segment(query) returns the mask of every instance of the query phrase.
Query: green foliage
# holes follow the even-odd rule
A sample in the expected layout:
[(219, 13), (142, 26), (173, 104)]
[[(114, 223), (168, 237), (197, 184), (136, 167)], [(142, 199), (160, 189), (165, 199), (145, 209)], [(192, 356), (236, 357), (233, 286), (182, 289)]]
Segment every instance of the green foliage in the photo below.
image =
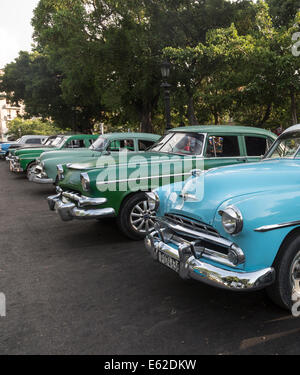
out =
[(16, 118), (10, 122), (9, 121), (8, 128), (8, 136), (14, 136), (15, 138), (19, 138), (24, 135), (51, 135), (62, 134), (66, 132), (70, 131), (70, 129), (65, 129), (63, 130), (54, 124), (50, 122), (46, 122), (36, 119), (24, 120), (20, 118)]
[(225, 123), (238, 122), (244, 124), (268, 127), (279, 124), (286, 126), (297, 121), (298, 112), (300, 59), (293, 56), (291, 52), (292, 36), (299, 28), (298, 0), (240, 0), (233, 2), (225, 0), (121, 0), (40, 0), (35, 10), (33, 18), (35, 49), (33, 53), (20, 52), (18, 59), (5, 67), (5, 72), (0, 90), (8, 92), (12, 101), (24, 100), (28, 115), (54, 120), (60, 127), (88, 133), (103, 122), (109, 130), (130, 129), (162, 133), (164, 129), (164, 104), (161, 84), (160, 63), (167, 57), (172, 63), (173, 67), (169, 81), (172, 86), (172, 117), (174, 126), (201, 123)]
[(270, 13), (272, 17), (274, 25), (277, 27), (287, 26), (291, 26), (296, 15), (296, 14), (300, 7), (299, 0), (267, 0), (267, 2), (270, 8)]

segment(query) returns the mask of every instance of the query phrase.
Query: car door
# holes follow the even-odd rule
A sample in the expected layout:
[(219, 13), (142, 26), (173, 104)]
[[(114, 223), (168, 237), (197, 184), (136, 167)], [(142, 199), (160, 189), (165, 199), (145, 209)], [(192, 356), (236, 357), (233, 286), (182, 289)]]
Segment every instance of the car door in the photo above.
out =
[(234, 134), (220, 134), (212, 133), (207, 135), (205, 148), (204, 153), (204, 166), (205, 170), (217, 167), (220, 167), (235, 164), (241, 164), (246, 163), (247, 159), (243, 150), (243, 140), (242, 136)]
[(247, 158), (247, 162), (255, 162), (260, 161), (262, 156), (266, 153), (273, 143), (273, 140), (267, 136), (259, 135), (244, 135), (245, 153), (246, 151)]

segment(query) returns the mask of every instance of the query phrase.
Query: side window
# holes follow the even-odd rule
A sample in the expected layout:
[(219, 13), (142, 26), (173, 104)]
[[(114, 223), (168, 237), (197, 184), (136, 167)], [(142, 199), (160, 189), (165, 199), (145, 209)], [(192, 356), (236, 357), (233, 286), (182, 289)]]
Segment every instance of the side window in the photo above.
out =
[(32, 139), (28, 139), (24, 142), (27, 144), (41, 144), (41, 139), (39, 138), (34, 138)]
[(84, 140), (74, 139), (69, 141), (68, 141), (65, 147), (68, 148), (83, 148), (85, 147)]
[(206, 156), (209, 157), (233, 157), (240, 156), (240, 152), (239, 148), (238, 137), (236, 136), (209, 136), (208, 139), (207, 143)]
[(268, 146), (267, 139), (262, 137), (246, 136), (245, 139), (247, 154), (249, 156), (260, 156), (265, 154), (268, 148)]
[(150, 147), (155, 143), (154, 141), (144, 140), (139, 140), (138, 143), (138, 150), (140, 151), (144, 151)]
[(134, 141), (131, 139), (127, 139), (129, 140), (116, 140), (111, 142), (108, 149), (110, 151), (121, 151), (125, 150), (130, 151), (134, 151)]

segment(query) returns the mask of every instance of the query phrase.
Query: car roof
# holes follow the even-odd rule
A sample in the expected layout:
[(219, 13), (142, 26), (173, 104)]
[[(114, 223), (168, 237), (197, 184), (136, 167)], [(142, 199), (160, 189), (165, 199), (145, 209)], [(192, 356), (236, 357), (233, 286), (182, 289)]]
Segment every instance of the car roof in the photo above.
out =
[(20, 138), (46, 138), (50, 136), (45, 135), (25, 135)]
[(170, 132), (180, 132), (185, 131), (190, 132), (207, 133), (214, 132), (218, 133), (222, 132), (226, 133), (226, 132), (230, 133), (243, 134), (245, 133), (250, 134), (273, 135), (275, 137), (277, 136), (271, 132), (271, 131), (263, 129), (250, 126), (244, 126), (216, 125), (196, 125), (194, 126), (179, 127), (177, 128), (171, 129)]
[(282, 134), (284, 134), (290, 132), (296, 131), (300, 131), (300, 124), (295, 124), (297, 125), (294, 125), (286, 129)]
[(123, 139), (134, 138), (151, 139), (155, 138), (159, 139), (161, 136), (156, 134), (146, 133), (127, 132), (116, 132), (114, 133), (108, 133), (101, 135), (99, 135), (103, 137), (104, 138), (110, 139), (113, 138)]

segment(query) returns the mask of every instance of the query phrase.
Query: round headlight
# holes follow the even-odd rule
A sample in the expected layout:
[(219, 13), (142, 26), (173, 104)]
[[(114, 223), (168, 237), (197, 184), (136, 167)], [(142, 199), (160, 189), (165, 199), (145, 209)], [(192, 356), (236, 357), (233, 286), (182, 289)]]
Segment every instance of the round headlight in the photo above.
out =
[(146, 193), (148, 200), (149, 209), (152, 211), (156, 211), (158, 209), (160, 202), (160, 200), (158, 194), (155, 192), (149, 192), (147, 193)]
[(82, 189), (87, 192), (88, 191), (90, 190), (90, 179), (87, 173), (81, 173), (81, 176), (80, 174)]
[(243, 218), (241, 213), (236, 207), (232, 206), (228, 207), (224, 210), (219, 211), (220, 216), (222, 217), (222, 223), (225, 231), (231, 235), (240, 233), (242, 231), (243, 227)]

